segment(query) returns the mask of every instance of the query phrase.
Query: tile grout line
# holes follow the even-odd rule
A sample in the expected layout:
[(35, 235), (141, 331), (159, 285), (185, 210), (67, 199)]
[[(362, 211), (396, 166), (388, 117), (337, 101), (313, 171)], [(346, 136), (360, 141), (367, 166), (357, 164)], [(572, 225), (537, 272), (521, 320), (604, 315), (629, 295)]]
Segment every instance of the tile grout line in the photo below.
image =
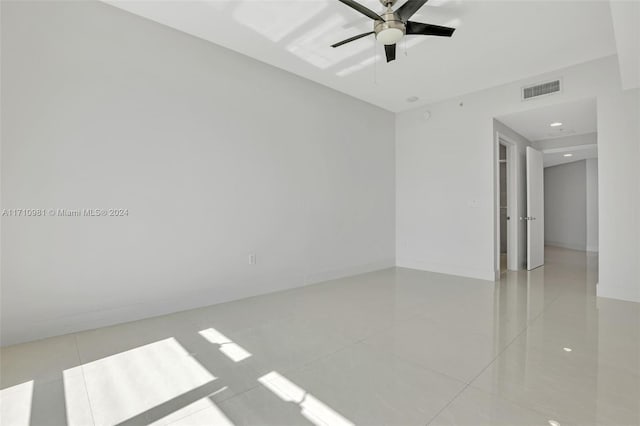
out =
[(91, 401), (89, 394), (85, 375), (84, 370), (84, 365), (80, 353), (79, 349), (77, 333), (74, 333), (74, 340), (75, 344), (79, 362), (80, 362), (80, 366), (85, 393), (86, 395), (92, 422), (95, 426), (95, 418), (93, 413), (93, 409)]
[(524, 327), (522, 331), (515, 336), (483, 369), (468, 382), (465, 385), (458, 393), (427, 422), (425, 426), (428, 426), (462, 394), (468, 389), (475, 380), (479, 377), (502, 355), (521, 335), (527, 331), (532, 324), (536, 322), (543, 313), (561, 297), (561, 294), (545, 307)]
[[(357, 345), (369, 337), (363, 337), (365, 338), (356, 339), (345, 345), (329, 353), (316, 358), (291, 369), (284, 370), (282, 371), (286, 373), (303, 371), (308, 369), (313, 365), (331, 356), (341, 352)], [(252, 387), (227, 398), (223, 400), (219, 401), (220, 404), (228, 402), (251, 391), (260, 387), (260, 384), (256, 384), (256, 385)], [(305, 392), (309, 393), (308, 391)]]
[[(369, 337), (372, 333), (364, 337), (351, 340), (346, 344), (337, 348), (333, 351), (310, 360), (296, 367), (283, 370), (284, 373), (288, 373), (305, 370), (314, 364), (328, 357), (347, 349), (360, 343)], [(255, 385), (222, 399), (215, 401), (211, 401), (214, 405), (218, 406), (247, 393), (260, 387), (260, 383), (256, 383)], [(185, 415), (173, 421), (166, 426), (168, 426), (187, 417), (208, 409), (210, 407), (206, 407)], [(195, 325), (199, 327), (200, 325), (188, 320), (186, 321), (191, 325)], [(76, 337), (76, 348), (78, 351), (78, 356), (80, 359), (79, 351)], [(208, 395), (202, 398), (208, 398), (212, 395)], [(85, 389), (86, 387), (86, 381), (85, 383)]]
[[(518, 401), (512, 400), (507, 397), (501, 397), (500, 395), (493, 392), (485, 391), (488, 394), (497, 396), (502, 398), (506, 401), (518, 407), (531, 411), (536, 412), (542, 415), (546, 415), (550, 414), (542, 411), (536, 407), (527, 406)], [(546, 310), (557, 302), (562, 296), (562, 294), (560, 294), (550, 302), (547, 305), (539, 314), (534, 317), (523, 331), (525, 331), (539, 319)], [(474, 380), (475, 381), (478, 376), (468, 383), (470, 386)], [(492, 364), (488, 364), (487, 368), (491, 365)], [(509, 347), (512, 343), (514, 342), (510, 342)]]
[[(458, 379), (438, 371), (416, 365), (395, 355), (393, 357), (401, 361), (422, 369), (428, 370), (460, 382), (465, 384), (462, 390), (455, 395), (452, 400), (431, 419), (427, 425), (434, 419), (467, 389), (475, 379), (485, 371), (513, 342), (523, 333), (529, 328), (528, 324), (524, 329), (513, 338), (482, 370), (467, 383), (462, 382)], [(284, 370), (283, 373), (297, 372), (306, 370), (317, 363), (331, 356), (355, 346), (362, 344), (367, 345), (363, 342), (371, 337), (376, 333), (368, 333), (363, 337), (355, 338), (345, 345), (338, 348), (330, 352), (308, 361), (296, 367)], [(217, 406), (224, 404), (243, 395), (260, 387), (259, 382), (248, 388), (221, 400), (212, 402)], [(168, 426), (192, 415), (208, 409), (208, 407), (193, 412), (171, 422)], [(530, 323), (535, 322), (544, 312), (546, 308), (539, 312)], [(404, 322), (412, 320), (412, 317), (397, 322)], [(549, 303), (550, 307), (560, 296)]]
[[(367, 338), (365, 337), (360, 339), (356, 339), (341, 347), (331, 352), (318, 357), (291, 369), (282, 370), (286, 373), (294, 372), (298, 371), (302, 371), (308, 368), (312, 365), (328, 357), (347, 349), (348, 348), (354, 346)], [(256, 383), (255, 385), (232, 395), (226, 398), (211, 402), (217, 406), (228, 402), (247, 393), (260, 387), (260, 383)], [(189, 416), (205, 410), (210, 407), (207, 407), (184, 416), (168, 424), (170, 425)]]
[[(287, 373), (303, 371), (309, 368), (316, 363), (321, 361), (326, 358), (336, 354), (356, 345), (362, 342), (365, 338), (354, 340), (343, 346), (342, 346), (331, 352), (318, 357), (301, 364), (302, 365), (288, 369), (283, 370), (282, 369), (283, 373)], [(223, 403), (242, 395), (257, 388), (259, 388), (260, 384), (257, 384), (251, 387), (219, 401), (219, 403)]]
[[(194, 415), (203, 411), (204, 411), (209, 409), (213, 407), (205, 407), (200, 409), (184, 415), (166, 424), (166, 426), (169, 426), (178, 422), (186, 418)], [(211, 403), (217, 408), (219, 408), (218, 405), (225, 401), (227, 401), (235, 397), (236, 395), (228, 398), (223, 401), (218, 401), (217, 403), (210, 398), (210, 397), (217, 392), (214, 392), (200, 399), (209, 398)], [(192, 403), (198, 402), (197, 400)], [(189, 405), (182, 407), (185, 408)], [(176, 412), (172, 412), (170, 415)], [(245, 392), (240, 392), (243, 393)], [(161, 420), (163, 419), (158, 419)]]

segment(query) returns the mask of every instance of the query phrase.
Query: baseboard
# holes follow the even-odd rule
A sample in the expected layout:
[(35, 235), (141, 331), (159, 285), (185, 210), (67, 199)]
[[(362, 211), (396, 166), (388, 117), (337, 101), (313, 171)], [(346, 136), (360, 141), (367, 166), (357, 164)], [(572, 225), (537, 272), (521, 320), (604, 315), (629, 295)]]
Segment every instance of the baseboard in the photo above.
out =
[(398, 259), (396, 262), (396, 266), (401, 267), (439, 273), (476, 279), (494, 282), (496, 279), (496, 273), (494, 269), (486, 269), (473, 268), (456, 265), (445, 264), (434, 262), (419, 261), (412, 259)]
[(586, 247), (585, 246), (570, 244), (565, 243), (561, 242), (545, 241), (545, 246), (549, 246), (568, 249), (572, 250), (581, 251), (587, 251)]
[[(226, 289), (219, 290), (205, 289), (195, 291), (172, 298), (133, 303), (129, 305), (94, 311), (80, 313), (21, 325), (10, 330), (3, 329), (0, 335), (0, 347), (109, 326), (204, 307), (267, 294), (275, 293), (331, 280), (365, 273), (395, 267), (395, 259), (388, 259), (360, 265), (310, 274), (303, 276), (286, 276), (274, 281), (265, 291), (256, 291), (256, 286), (247, 285), (244, 293), (230, 292)], [(6, 327), (7, 319), (3, 319), (3, 326)]]
[(304, 278), (304, 285), (309, 285), (331, 280), (357, 275), (384, 269), (395, 267), (396, 263), (395, 259), (387, 259), (378, 261), (351, 267), (325, 271), (306, 275)]
[(640, 291), (639, 287), (620, 286), (608, 285), (603, 285), (600, 281), (596, 288), (597, 296), (599, 297), (619, 300), (631, 302), (640, 302)]

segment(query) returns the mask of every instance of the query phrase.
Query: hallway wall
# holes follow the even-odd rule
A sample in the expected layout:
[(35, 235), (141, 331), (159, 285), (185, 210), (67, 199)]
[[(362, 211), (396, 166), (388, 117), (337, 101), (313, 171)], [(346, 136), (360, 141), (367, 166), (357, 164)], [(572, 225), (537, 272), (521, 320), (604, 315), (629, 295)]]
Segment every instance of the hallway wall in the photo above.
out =
[(586, 159), (586, 192), (587, 214), (587, 240), (586, 247), (587, 251), (595, 252), (599, 251), (599, 212), (598, 181), (598, 159)]
[(544, 210), (545, 232), (545, 245), (549, 245), (576, 250), (586, 250), (587, 238), (587, 185), (586, 162), (583, 160), (544, 168)]

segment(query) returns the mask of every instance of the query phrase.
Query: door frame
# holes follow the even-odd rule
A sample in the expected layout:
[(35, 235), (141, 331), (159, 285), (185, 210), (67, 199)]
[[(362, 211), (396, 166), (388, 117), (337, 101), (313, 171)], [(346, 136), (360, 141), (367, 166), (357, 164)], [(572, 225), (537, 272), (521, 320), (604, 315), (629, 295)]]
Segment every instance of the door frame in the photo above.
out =
[(519, 203), (518, 191), (520, 184), (520, 165), (518, 159), (518, 147), (515, 141), (502, 133), (496, 131), (494, 146), (494, 263), (494, 267), (496, 280), (500, 279), (500, 241), (501, 237), (500, 228), (500, 177), (499, 148), (501, 144), (507, 147), (507, 203), (508, 207), (507, 214), (511, 219), (507, 222), (507, 270), (520, 270), (522, 266), (519, 261), (520, 252), (519, 237), (518, 233)]

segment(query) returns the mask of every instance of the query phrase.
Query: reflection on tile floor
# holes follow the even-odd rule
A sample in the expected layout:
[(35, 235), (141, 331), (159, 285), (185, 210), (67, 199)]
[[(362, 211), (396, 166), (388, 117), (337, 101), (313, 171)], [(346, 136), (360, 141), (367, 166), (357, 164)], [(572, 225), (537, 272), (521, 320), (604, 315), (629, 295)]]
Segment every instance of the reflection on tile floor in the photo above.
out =
[(640, 425), (640, 304), (595, 297), (596, 256), (581, 252), (548, 248), (546, 266), (530, 272), (508, 272), (496, 283), (399, 268), (390, 269), (191, 311), (2, 348), (0, 362), (0, 425), (140, 425), (356, 425), (532, 425)]

